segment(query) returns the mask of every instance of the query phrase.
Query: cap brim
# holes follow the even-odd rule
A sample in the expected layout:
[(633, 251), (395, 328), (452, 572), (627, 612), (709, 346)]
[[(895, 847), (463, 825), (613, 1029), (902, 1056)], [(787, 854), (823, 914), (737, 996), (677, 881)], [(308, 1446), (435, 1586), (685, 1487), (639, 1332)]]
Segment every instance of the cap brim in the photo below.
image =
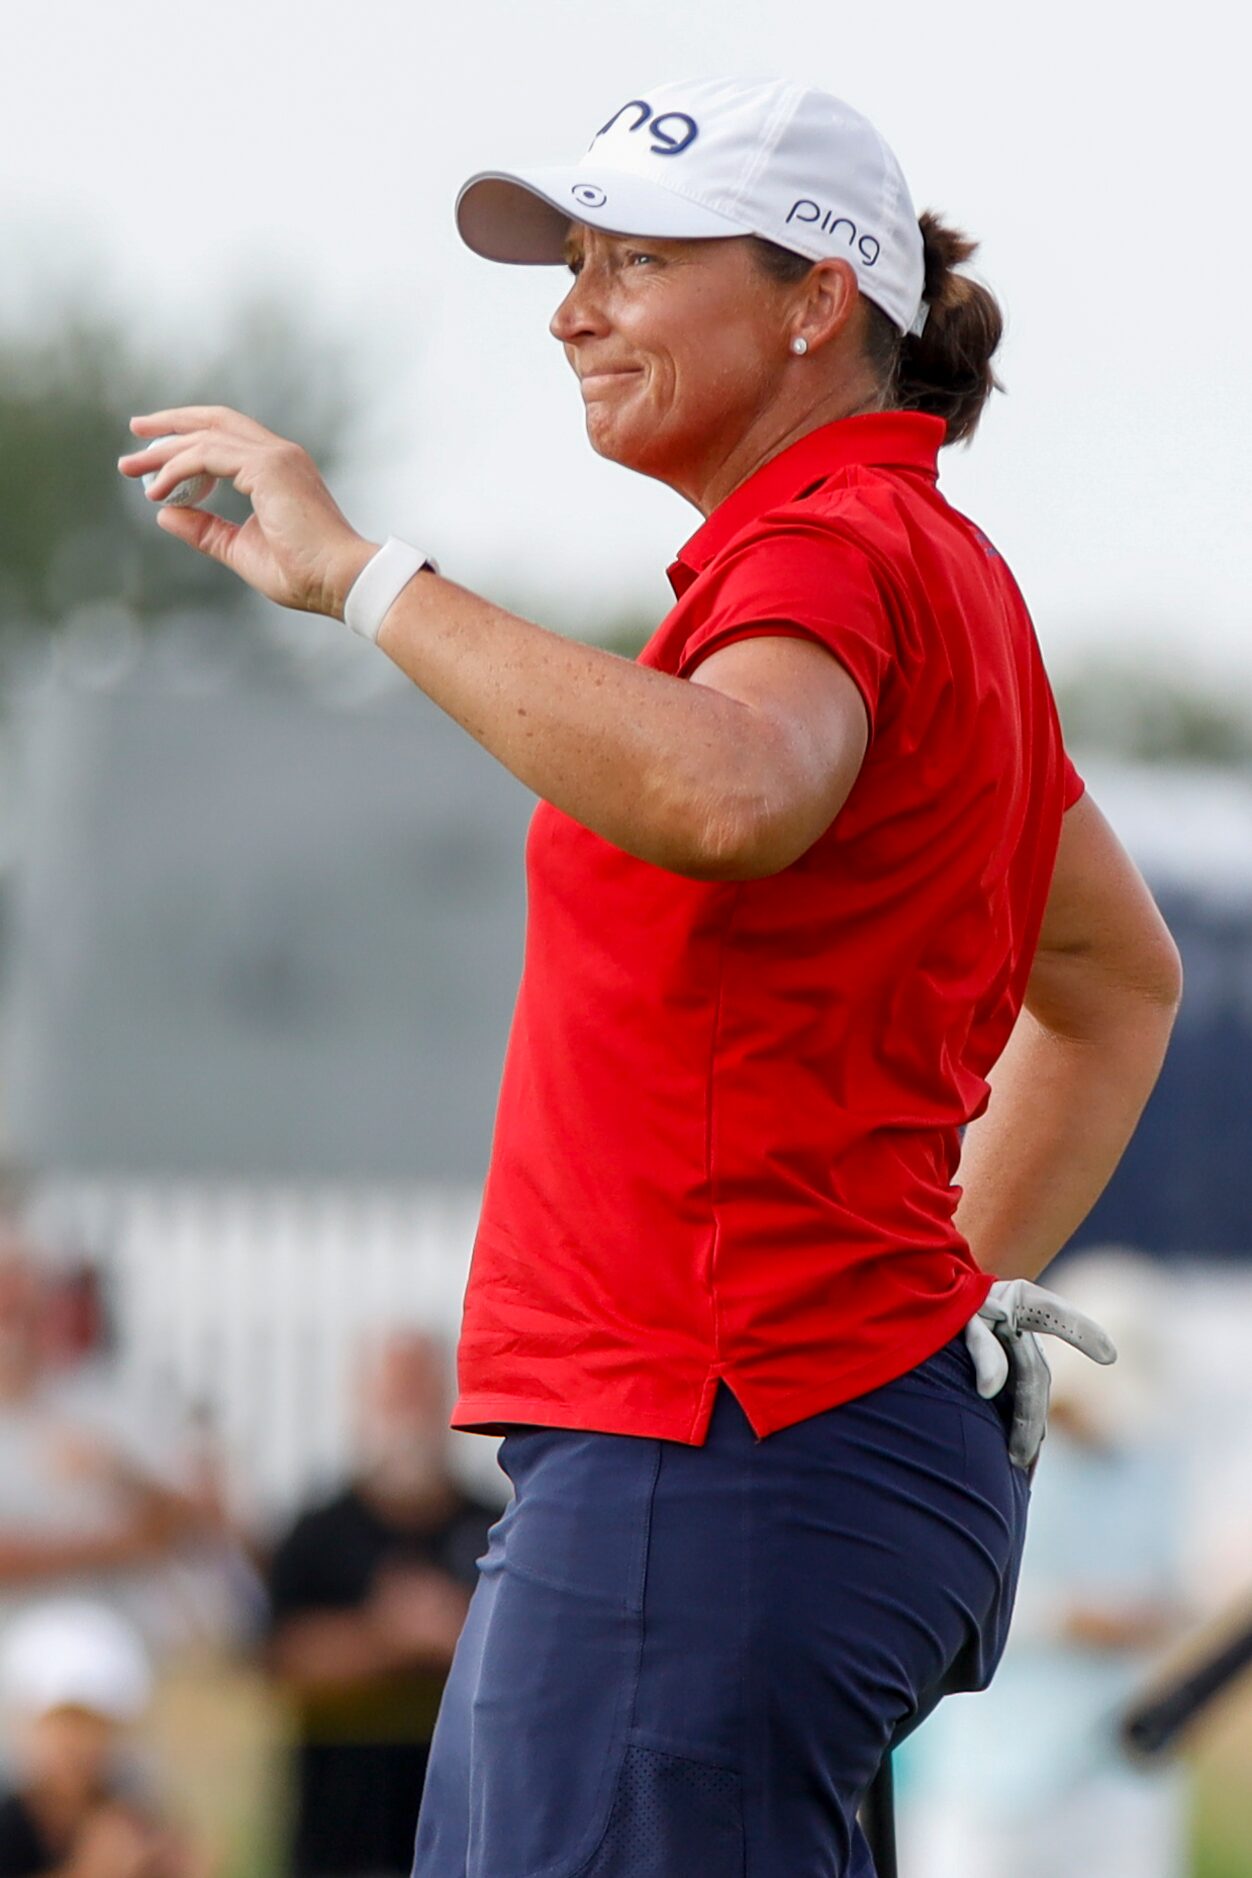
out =
[(457, 196), (456, 219), (460, 236), (473, 251), (491, 260), (522, 264), (555, 264), (563, 261), (570, 222), (584, 223), (614, 234), (670, 239), (727, 238), (752, 232), (748, 228), (648, 180), (615, 170), (587, 166), (510, 172), (481, 172), (470, 178)]

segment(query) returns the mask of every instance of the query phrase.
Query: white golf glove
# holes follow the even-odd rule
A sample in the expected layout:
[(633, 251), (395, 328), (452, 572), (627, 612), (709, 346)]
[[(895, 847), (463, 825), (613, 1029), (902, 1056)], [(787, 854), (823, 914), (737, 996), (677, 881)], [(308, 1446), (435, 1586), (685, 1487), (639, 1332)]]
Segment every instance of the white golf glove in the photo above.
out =
[(964, 1335), (976, 1370), (978, 1394), (987, 1399), (999, 1393), (1008, 1381), (1011, 1365), (1013, 1380), (1013, 1412), (1009, 1446), (1012, 1462), (1025, 1469), (1034, 1463), (1045, 1435), (1050, 1389), (1050, 1369), (1035, 1332), (1059, 1336), (1098, 1364), (1107, 1365), (1116, 1361), (1116, 1349), (1106, 1332), (1091, 1318), (1055, 1294), (1025, 1279), (995, 1281), (981, 1309), (967, 1324)]

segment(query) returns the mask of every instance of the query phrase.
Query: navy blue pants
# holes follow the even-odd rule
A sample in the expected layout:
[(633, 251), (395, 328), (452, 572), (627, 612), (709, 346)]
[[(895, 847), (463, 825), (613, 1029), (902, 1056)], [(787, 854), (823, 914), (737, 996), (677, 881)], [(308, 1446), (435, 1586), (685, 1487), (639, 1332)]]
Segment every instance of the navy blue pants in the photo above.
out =
[(897, 1381), (758, 1441), (730, 1391), (720, 1389), (706, 1445), (529, 1427), (508, 1433), (500, 1451), (516, 1495), (493, 1529), (437, 1723), (418, 1828), (414, 1878), (870, 1878), (874, 1867), (855, 1814), (886, 1750), (950, 1691), (985, 1687), (1005, 1643), (1025, 1528), (1028, 1480), (1009, 1460), (1003, 1410), (977, 1396), (971, 1360), (960, 1337)]

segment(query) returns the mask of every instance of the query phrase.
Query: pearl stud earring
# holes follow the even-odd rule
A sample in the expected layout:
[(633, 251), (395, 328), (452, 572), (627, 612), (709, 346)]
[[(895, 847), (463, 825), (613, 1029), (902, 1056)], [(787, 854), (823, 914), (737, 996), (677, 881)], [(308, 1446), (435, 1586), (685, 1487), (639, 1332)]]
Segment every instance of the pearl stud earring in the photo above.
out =
[(797, 356), (802, 356), (808, 352), (808, 340), (802, 335), (794, 335), (790, 342), (790, 351)]

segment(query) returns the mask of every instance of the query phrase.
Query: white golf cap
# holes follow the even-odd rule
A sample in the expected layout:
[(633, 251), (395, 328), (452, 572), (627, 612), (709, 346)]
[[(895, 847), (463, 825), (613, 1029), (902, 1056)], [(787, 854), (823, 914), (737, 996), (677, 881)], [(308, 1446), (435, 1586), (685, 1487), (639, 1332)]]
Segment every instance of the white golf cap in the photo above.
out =
[(560, 263), (570, 220), (622, 235), (663, 238), (763, 237), (813, 261), (836, 256), (854, 264), (861, 291), (885, 312), (901, 332), (920, 331), (924, 319), (922, 238), (903, 172), (889, 147), (865, 117), (829, 93), (781, 79), (680, 80), (655, 86), (622, 104), (596, 133), (583, 160), (573, 165), (479, 172), (463, 186), (455, 206), (459, 233), (471, 249), (490, 259), (515, 263)]
[(109, 1607), (89, 1600), (66, 1599), (41, 1603), (18, 1615), (6, 1629), (0, 1649), (0, 1693), (8, 1710), (34, 1718), (62, 1708), (81, 1709), (124, 1724), (139, 1720), (151, 1696), (151, 1673), (145, 1648), (134, 1629)]

